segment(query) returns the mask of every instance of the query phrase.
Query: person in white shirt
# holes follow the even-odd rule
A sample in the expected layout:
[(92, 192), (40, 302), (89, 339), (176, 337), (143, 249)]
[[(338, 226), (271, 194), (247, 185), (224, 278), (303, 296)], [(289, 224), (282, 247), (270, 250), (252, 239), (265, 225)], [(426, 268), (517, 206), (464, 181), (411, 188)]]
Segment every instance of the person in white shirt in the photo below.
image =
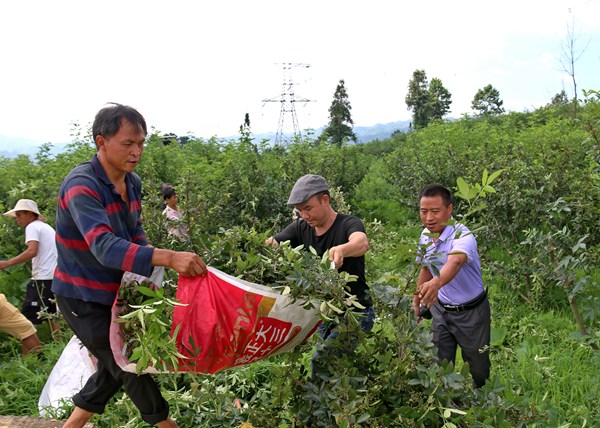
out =
[[(21, 309), (22, 314), (35, 325), (41, 324), (46, 319), (40, 316), (41, 312), (49, 314), (56, 314), (56, 305), (51, 288), (54, 271), (56, 267), (57, 254), (54, 229), (46, 223), (46, 218), (40, 213), (36, 202), (29, 199), (20, 199), (12, 210), (8, 211), (3, 215), (15, 218), (18, 225), (25, 228), (25, 242), (28, 248), (18, 255), (8, 260), (0, 261), (0, 270), (32, 260), (32, 276), (27, 288), (26, 296)], [(50, 318), (49, 323), (54, 337), (58, 338), (60, 334), (60, 326), (55, 319)]]

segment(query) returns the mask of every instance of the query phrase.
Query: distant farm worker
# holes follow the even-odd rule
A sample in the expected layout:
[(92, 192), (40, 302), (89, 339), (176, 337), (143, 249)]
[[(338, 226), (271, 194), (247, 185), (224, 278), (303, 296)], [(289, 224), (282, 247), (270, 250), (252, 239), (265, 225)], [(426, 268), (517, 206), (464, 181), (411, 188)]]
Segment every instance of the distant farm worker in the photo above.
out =
[(166, 203), (164, 201), (164, 195), (166, 191), (170, 188), (173, 188), (173, 184), (169, 183), (163, 183), (161, 186), (160, 193), (163, 197), (163, 202), (161, 202), (161, 208), (163, 211), (166, 207)]
[(185, 237), (188, 231), (187, 228), (181, 221), (183, 214), (178, 208), (178, 203), (179, 201), (177, 193), (173, 187), (169, 186), (170, 187), (163, 187), (163, 199), (166, 205), (163, 211), (163, 214), (166, 218), (168, 222), (167, 229), (169, 233), (181, 239)]
[(422, 255), (420, 261), (434, 264), (440, 275), (429, 265), (421, 269), (413, 302), (413, 309), (418, 317), (419, 309), (429, 308), (432, 316), (431, 330), (440, 361), (455, 362), (457, 345), (461, 347), (463, 360), (468, 363), (475, 388), (483, 386), (490, 375), (489, 347), (490, 343), (490, 306), (483, 283), (476, 240), (468, 228), (458, 222), (451, 224), (453, 206), (451, 192), (443, 186), (434, 184), (424, 187), (419, 194), (420, 216), (424, 229), (420, 238), (420, 248), (427, 248), (426, 254)]
[[(287, 203), (297, 210), (302, 221), (297, 220), (288, 225), (284, 230), (266, 240), (265, 244), (276, 246), (285, 241), (289, 241), (293, 247), (301, 245), (307, 250), (312, 246), (320, 257), (329, 249), (329, 257), (337, 269), (356, 276), (358, 280), (349, 283), (350, 293), (357, 296), (358, 302), (366, 308), (361, 311), (363, 315), (360, 320), (363, 331), (369, 331), (373, 328), (374, 312), (365, 275), (365, 254), (370, 248), (364, 225), (360, 219), (350, 215), (338, 213), (331, 207), (328, 182), (320, 175), (307, 174), (299, 178), (292, 189)], [(328, 352), (332, 349), (330, 345), (340, 335), (334, 323), (325, 323), (319, 327), (318, 332), (326, 343), (323, 351)], [(314, 380), (322, 368), (321, 352), (318, 348), (312, 358), (312, 376)]]
[[(18, 225), (25, 229), (25, 242), (28, 248), (10, 260), (0, 261), (0, 270), (32, 260), (32, 272), (31, 279), (27, 286), (26, 295), (21, 310), (24, 316), (35, 325), (41, 324), (46, 318), (39, 313), (45, 313), (51, 316), (56, 314), (56, 306), (51, 288), (54, 271), (56, 267), (57, 254), (54, 229), (46, 223), (46, 218), (40, 213), (36, 202), (29, 199), (19, 199), (12, 210), (8, 211), (3, 215), (15, 218)], [(52, 334), (56, 338), (60, 337), (60, 324), (54, 319), (48, 319)]]
[(96, 413), (102, 413), (110, 399), (123, 387), (140, 412), (145, 423), (162, 427), (178, 427), (168, 416), (169, 408), (150, 374), (139, 375), (122, 371), (114, 360), (109, 343), (109, 328), (111, 321), (111, 308), (121, 284), (124, 270), (150, 277), (154, 266), (166, 266), (185, 276), (205, 275), (206, 266), (201, 258), (193, 253), (154, 248), (148, 244), (141, 222), (141, 180), (134, 172), (141, 159), (147, 132), (146, 120), (136, 109), (118, 104), (112, 104), (97, 112), (92, 128), (97, 154), (89, 161), (76, 166), (67, 176), (60, 187), (56, 223), (56, 234), (58, 254), (58, 264), (52, 287), (59, 307), (68, 325), (98, 361), (98, 370), (73, 398), (76, 407), (65, 424), (65, 428), (82, 427)]
[(34, 326), (31, 321), (26, 318), (22, 313), (7, 300), (5, 295), (0, 292), (0, 331), (8, 334), (20, 340), (22, 345), (22, 355), (26, 355), (33, 352), (35, 353), (41, 351), (41, 345)]

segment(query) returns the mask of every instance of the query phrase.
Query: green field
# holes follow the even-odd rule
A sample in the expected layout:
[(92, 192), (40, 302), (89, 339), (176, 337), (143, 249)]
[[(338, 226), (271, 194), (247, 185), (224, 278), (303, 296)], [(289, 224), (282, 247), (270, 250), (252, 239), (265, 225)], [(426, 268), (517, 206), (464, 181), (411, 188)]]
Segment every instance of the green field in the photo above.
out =
[[(361, 340), (357, 352), (331, 361), (331, 377), (312, 383), (309, 374), (309, 361), (316, 338), (292, 352), (214, 375), (157, 375), (173, 415), (182, 427), (238, 427), (245, 423), (255, 427), (349, 426), (376, 427), (600, 427), (600, 319), (600, 95), (591, 91), (574, 118), (571, 106), (545, 107), (535, 111), (434, 123), (423, 129), (360, 145), (332, 145), (306, 138), (284, 147), (273, 147), (243, 131), (238, 140), (194, 139), (164, 145), (158, 136), (150, 134), (138, 172), (144, 182), (144, 224), (147, 235), (156, 246), (197, 252), (210, 264), (235, 275), (260, 280), (271, 265), (256, 265), (263, 239), (289, 222), (291, 210), (284, 204), (296, 178), (309, 172), (323, 175), (334, 189), (332, 199), (338, 211), (353, 213), (364, 220), (372, 247), (367, 256), (367, 275), (374, 294), (378, 319), (373, 333), (364, 336), (350, 323), (348, 332)], [(422, 185), (438, 182), (460, 192), (459, 181), (472, 188), (485, 187), (485, 175), (502, 170), (485, 196), (457, 200), (454, 211), (475, 229), (492, 310), (492, 380), (483, 388), (473, 392), (466, 369), (459, 360), (457, 367), (437, 366), (426, 322), (414, 323), (408, 311), (415, 278), (414, 256), (420, 230), (416, 196)], [(66, 152), (52, 156), (44, 146), (35, 157), (0, 158), (0, 210), (8, 211), (20, 197), (34, 199), (48, 219), (54, 219), (57, 191), (64, 176), (77, 163), (88, 159), (95, 150), (83, 137), (75, 140)], [(40, 327), (44, 356), (20, 358), (18, 341), (0, 334), (0, 415), (38, 415), (37, 400), (48, 375), (69, 337), (65, 326), (62, 340), (53, 343), (45, 326)], [(175, 183), (189, 229), (190, 242), (170, 240), (161, 211), (159, 189), (163, 182)], [(144, 427), (136, 408), (122, 393), (117, 395), (106, 413), (92, 418), (97, 427)], [(27, 265), (0, 272), (0, 291), (19, 307), (29, 273)], [(0, 258), (12, 257), (23, 250), (23, 232), (9, 218), (0, 220)], [(306, 290), (304, 297), (315, 297), (314, 290)]]

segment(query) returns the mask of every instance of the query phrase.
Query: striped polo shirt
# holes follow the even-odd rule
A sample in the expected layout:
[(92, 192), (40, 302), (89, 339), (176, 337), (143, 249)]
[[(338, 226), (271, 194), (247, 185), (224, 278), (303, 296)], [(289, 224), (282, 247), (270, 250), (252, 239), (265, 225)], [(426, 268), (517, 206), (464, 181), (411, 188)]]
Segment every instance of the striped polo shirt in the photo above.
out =
[(125, 178), (129, 199), (129, 205), (123, 201), (108, 178), (95, 154), (92, 159), (75, 167), (67, 176), (60, 187), (55, 227), (58, 258), (52, 288), (54, 294), (72, 298), (111, 306), (121, 283), (121, 279), (124, 271), (130, 271), (145, 276), (151, 276), (153, 248), (148, 247), (141, 220), (141, 179), (134, 173), (127, 173)]

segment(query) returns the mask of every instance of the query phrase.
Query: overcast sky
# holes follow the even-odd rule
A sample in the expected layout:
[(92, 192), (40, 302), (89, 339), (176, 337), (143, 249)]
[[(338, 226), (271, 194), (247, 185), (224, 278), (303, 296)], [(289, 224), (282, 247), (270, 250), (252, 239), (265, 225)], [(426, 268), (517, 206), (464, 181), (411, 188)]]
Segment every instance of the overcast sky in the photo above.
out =
[(561, 70), (561, 46), (567, 39), (567, 24), (575, 22), (576, 48), (584, 53), (575, 65), (579, 89), (600, 89), (600, 0), (535, 0), (473, 1), (330, 0), (140, 1), (114, 0), (92, 1), (0, 1), (0, 137), (0, 150), (10, 148), (10, 138), (57, 143), (69, 142), (72, 121), (87, 126), (105, 102), (115, 101), (136, 107), (156, 131), (204, 137), (236, 135), (245, 113), (249, 113), (253, 132), (277, 131), (280, 103), (265, 103), (261, 100), (280, 97), (283, 80), (282, 63), (299, 63), (311, 66), (291, 68), (296, 97), (314, 101), (295, 104), (300, 128), (318, 128), (328, 122), (328, 111), (338, 80), (345, 79), (355, 125), (364, 126), (411, 119), (405, 103), (408, 83), (415, 69), (424, 69), (429, 79), (437, 76), (452, 95), (452, 117), (471, 112), (470, 105), (477, 90), (491, 83), (499, 91), (507, 110), (524, 112), (543, 105), (564, 88), (571, 97), (572, 89), (568, 76)]

